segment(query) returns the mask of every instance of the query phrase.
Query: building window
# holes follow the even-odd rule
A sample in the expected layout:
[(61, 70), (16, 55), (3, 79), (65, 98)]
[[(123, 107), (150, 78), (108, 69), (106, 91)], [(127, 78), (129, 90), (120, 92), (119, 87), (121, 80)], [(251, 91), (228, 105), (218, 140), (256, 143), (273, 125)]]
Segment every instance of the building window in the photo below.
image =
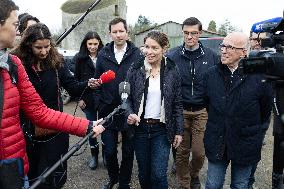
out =
[(119, 16), (118, 5), (115, 5), (115, 10), (114, 14), (115, 16)]

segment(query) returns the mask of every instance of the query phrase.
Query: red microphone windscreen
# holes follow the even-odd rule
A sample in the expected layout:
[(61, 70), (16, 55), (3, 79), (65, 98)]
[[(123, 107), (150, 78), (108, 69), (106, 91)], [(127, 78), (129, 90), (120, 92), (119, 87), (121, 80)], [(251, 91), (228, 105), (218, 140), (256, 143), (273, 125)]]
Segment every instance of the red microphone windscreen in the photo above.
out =
[(105, 72), (100, 76), (100, 78), (99, 79), (101, 84), (107, 83), (115, 79), (115, 72), (111, 71), (113, 70), (109, 70)]

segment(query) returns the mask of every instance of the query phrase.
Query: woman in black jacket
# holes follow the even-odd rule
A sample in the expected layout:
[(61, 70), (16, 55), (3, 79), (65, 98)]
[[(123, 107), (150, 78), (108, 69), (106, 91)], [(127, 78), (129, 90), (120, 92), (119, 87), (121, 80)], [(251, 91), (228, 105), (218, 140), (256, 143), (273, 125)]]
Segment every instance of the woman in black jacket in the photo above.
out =
[(183, 127), (183, 122), (181, 88), (180, 78), (174, 62), (163, 56), (169, 44), (166, 34), (156, 31), (151, 31), (144, 39), (145, 55), (145, 59), (133, 65), (128, 72), (128, 80), (131, 87), (130, 95), (128, 99), (127, 118), (127, 123), (131, 125), (135, 128), (135, 151), (139, 172), (139, 181), (142, 189), (163, 189), (168, 188), (167, 175), (167, 170), (171, 144), (177, 149), (182, 139)]
[[(97, 32), (93, 31), (89, 31), (85, 36), (81, 43), (79, 52), (75, 56), (72, 61), (75, 62), (75, 78), (81, 82), (86, 81), (94, 77), (96, 68), (96, 64), (97, 56), (98, 52), (102, 49), (103, 45), (102, 41), (100, 37)], [(93, 93), (93, 91), (89, 90), (84, 93), (82, 97), (79, 101), (79, 106), (86, 115), (87, 119), (92, 120), (97, 120), (97, 114), (98, 98)], [(88, 165), (91, 170), (95, 170), (98, 166), (98, 162), (99, 146), (96, 138), (89, 137), (89, 141), (90, 147), (92, 157), (89, 162)], [(103, 160), (104, 160), (103, 150), (102, 149)], [(105, 161), (103, 161), (104, 165), (105, 165)]]
[[(87, 87), (88, 82), (78, 82), (64, 64), (63, 56), (58, 53), (51, 38), (51, 34), (47, 26), (40, 23), (38, 23), (27, 28), (24, 33), (19, 46), (15, 49), (14, 53), (21, 59), (23, 63), (29, 78), (37, 92), (48, 107), (55, 110), (63, 111), (63, 105), (60, 93), (60, 87), (65, 88), (71, 95), (79, 96)], [(61, 156), (67, 153), (69, 146), (69, 135), (65, 133), (60, 133), (53, 130), (41, 129), (35, 126), (31, 126), (34, 133), (32, 140), (33, 144), (28, 144), (27, 153), (28, 153), (30, 169), (28, 175), (31, 184), (38, 177), (49, 167), (50, 167), (61, 158)], [(63, 187), (67, 178), (67, 162), (65, 161), (62, 165), (53, 172), (39, 188), (44, 189), (55, 189)]]

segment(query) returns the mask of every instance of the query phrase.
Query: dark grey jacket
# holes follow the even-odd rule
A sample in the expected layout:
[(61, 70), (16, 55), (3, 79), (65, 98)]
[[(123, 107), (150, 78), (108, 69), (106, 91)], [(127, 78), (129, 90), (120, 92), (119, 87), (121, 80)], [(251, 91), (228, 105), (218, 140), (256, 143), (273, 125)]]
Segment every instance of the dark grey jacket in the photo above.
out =
[[(183, 110), (182, 103), (181, 88), (180, 77), (178, 73), (177, 68), (174, 63), (174, 62), (167, 58), (166, 65), (164, 59), (162, 62), (163, 65), (161, 69), (161, 89), (162, 99), (164, 99), (165, 119), (165, 123), (167, 130), (168, 138), (170, 142), (173, 142), (174, 136), (183, 134)], [(138, 114), (142, 99), (144, 93), (145, 101), (147, 96), (145, 93), (146, 89), (145, 87), (146, 79), (146, 73), (145, 69), (144, 60), (140, 61), (140, 62), (133, 64), (128, 73), (127, 80), (130, 84), (131, 88), (130, 94), (127, 103), (128, 107), (127, 109), (126, 116), (133, 113), (138, 115)]]

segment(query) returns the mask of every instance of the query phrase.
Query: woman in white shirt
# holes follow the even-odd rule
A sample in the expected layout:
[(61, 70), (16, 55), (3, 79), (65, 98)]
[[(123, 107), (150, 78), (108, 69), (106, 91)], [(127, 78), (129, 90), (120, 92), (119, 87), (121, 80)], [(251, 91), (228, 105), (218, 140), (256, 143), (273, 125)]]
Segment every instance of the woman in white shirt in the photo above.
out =
[(183, 121), (180, 77), (174, 62), (164, 56), (169, 44), (167, 35), (158, 31), (153, 31), (148, 33), (144, 40), (144, 47), (145, 59), (139, 62), (133, 64), (128, 73), (127, 81), (129, 81), (131, 88), (126, 115), (128, 124), (132, 125), (135, 130), (135, 151), (139, 172), (139, 181), (142, 189), (163, 189), (168, 188), (167, 173), (168, 162), (171, 144), (177, 149), (182, 139), (183, 127)]

